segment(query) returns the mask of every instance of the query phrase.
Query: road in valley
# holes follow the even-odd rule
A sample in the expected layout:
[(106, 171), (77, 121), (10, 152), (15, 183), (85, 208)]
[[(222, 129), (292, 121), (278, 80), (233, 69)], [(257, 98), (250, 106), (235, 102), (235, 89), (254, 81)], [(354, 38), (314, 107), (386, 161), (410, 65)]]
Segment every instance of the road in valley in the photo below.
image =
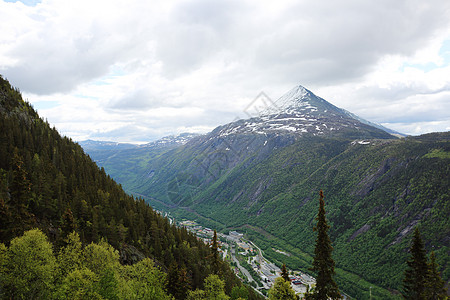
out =
[(255, 281), (252, 277), (248, 270), (241, 266), (239, 262), (235, 256), (235, 247), (232, 247), (231, 250), (231, 255), (233, 262), (235, 262), (242, 273), (247, 277), (249, 282), (251, 282)]

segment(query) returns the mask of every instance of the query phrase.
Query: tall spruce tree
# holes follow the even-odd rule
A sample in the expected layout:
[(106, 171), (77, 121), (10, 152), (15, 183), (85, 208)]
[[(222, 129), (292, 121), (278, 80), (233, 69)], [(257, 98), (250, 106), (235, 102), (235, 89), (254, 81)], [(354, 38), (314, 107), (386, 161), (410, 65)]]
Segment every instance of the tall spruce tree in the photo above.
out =
[(430, 255), (430, 260), (428, 266), (428, 274), (425, 285), (425, 298), (432, 300), (442, 300), (447, 299), (447, 293), (445, 287), (445, 282), (441, 277), (438, 270), (439, 266), (436, 261), (435, 254), (433, 250)]
[(283, 263), (281, 271), (281, 276), (285, 281), (290, 282), (289, 276), (286, 265)]
[(220, 247), (219, 246), (217, 238), (217, 233), (215, 229), (214, 231), (213, 238), (211, 244), (211, 263), (213, 274), (219, 275), (221, 272), (220, 273), (221, 266), (219, 250)]
[(319, 196), (319, 210), (316, 219), (318, 224), (313, 228), (317, 233), (316, 243), (314, 253), (313, 267), (309, 269), (317, 273), (316, 282), (316, 286), (312, 298), (318, 300), (337, 299), (341, 299), (339, 288), (334, 280), (335, 270), (334, 271), (335, 263), (331, 255), (333, 248), (327, 232), (330, 226), (327, 224), (326, 215), (325, 217), (324, 198), (323, 191), (320, 189)]
[(407, 260), (407, 269), (405, 270), (403, 282), (403, 289), (402, 294), (405, 299), (418, 300), (422, 299), (426, 299), (424, 292), (425, 292), (425, 286), (428, 275), (428, 266), (427, 262), (426, 253), (423, 242), (420, 235), (419, 229), (416, 226), (414, 233), (410, 249), (410, 253), (411, 257)]

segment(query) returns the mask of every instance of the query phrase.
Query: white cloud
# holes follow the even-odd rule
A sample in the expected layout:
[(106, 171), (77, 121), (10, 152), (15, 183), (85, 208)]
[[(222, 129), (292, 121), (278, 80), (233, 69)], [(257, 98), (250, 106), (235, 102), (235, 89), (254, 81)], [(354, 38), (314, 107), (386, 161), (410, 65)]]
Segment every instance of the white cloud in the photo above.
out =
[(450, 2), (437, 0), (429, 1), (361, 1), (349, 0), (325, 3), (314, 1), (218, 1), (196, 0), (182, 1), (44, 0), (33, 7), (0, 1), (0, 73), (21, 89), (31, 102), (53, 101), (59, 106), (38, 111), (66, 134), (75, 137), (104, 137), (112, 140), (141, 141), (184, 130), (192, 131), (211, 128), (244, 115), (242, 111), (262, 89), (272, 98), (276, 98), (296, 84), (302, 84), (331, 102), (373, 121), (392, 124), (393, 129), (403, 128), (414, 134), (441, 129), (450, 119), (447, 101), (450, 84), (450, 53), (441, 50), (444, 42), (450, 40)]

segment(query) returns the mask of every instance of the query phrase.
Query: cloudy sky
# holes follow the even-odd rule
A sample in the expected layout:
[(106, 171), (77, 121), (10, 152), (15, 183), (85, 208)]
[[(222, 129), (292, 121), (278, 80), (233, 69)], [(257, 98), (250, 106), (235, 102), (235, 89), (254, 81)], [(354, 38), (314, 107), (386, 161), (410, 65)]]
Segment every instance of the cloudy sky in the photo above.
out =
[(124, 0), (21, 0), (0, 0), (0, 74), (21, 90), (24, 96), (47, 120), (64, 134), (78, 141), (89, 139), (129, 142), (147, 142), (166, 135), (184, 132), (207, 132), (217, 126), (246, 116), (244, 111), (261, 91), (274, 100), (295, 86), (300, 84), (337, 106), (344, 108), (364, 118), (406, 134), (416, 135), (429, 132), (450, 130), (450, 1), (444, 0), (350, 0), (328, 1), (307, 0), (285, 1), (210, 0), (166, 1)]

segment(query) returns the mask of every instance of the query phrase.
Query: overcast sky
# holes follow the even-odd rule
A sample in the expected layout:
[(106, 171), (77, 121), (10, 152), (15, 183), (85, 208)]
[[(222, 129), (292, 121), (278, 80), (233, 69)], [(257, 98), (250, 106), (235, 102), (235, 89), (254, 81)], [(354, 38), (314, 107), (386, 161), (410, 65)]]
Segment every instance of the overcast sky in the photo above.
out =
[(429, 132), (450, 130), (450, 0), (353, 0), (331, 1), (303, 0), (292, 1), (200, 0), (189, 1), (101, 0), (75, 0), (10, 1), (0, 0), (0, 74), (21, 90), (25, 98), (62, 133), (78, 141), (89, 139), (128, 142), (147, 142), (166, 135), (184, 132), (207, 132), (218, 126), (246, 116), (244, 111), (261, 91), (274, 100), (295, 86), (302, 85), (321, 97), (366, 119), (406, 134), (416, 135)]

